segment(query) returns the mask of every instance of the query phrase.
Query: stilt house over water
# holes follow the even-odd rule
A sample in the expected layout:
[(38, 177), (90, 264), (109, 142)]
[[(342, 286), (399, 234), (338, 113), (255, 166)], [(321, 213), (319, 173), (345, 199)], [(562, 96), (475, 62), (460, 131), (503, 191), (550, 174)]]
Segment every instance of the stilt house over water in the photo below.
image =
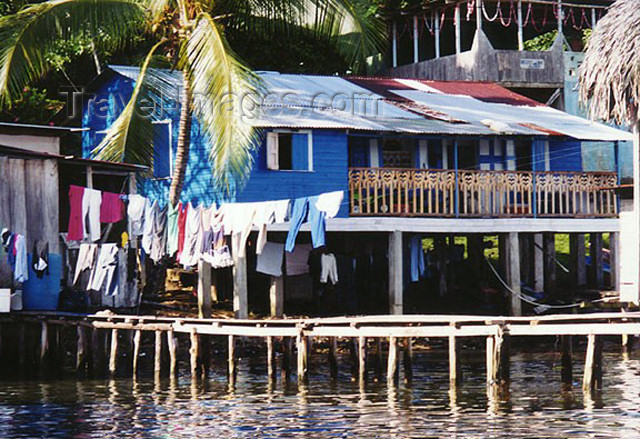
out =
[[(303, 224), (294, 252), (285, 254), (281, 276), (263, 274), (256, 251), (256, 230), (248, 239), (246, 256), (234, 258), (235, 268), (215, 270), (205, 264), (200, 264), (201, 294), (213, 283), (214, 300), (233, 299), (237, 316), (246, 317), (249, 311), (328, 314), (429, 312), (433, 311), (482, 312), (496, 306), (517, 315), (523, 312), (523, 304), (568, 302), (577, 287), (618, 290), (619, 214), (624, 209), (615, 192), (619, 180), (618, 142), (632, 138), (626, 132), (564, 113), (492, 83), (301, 75), (260, 72), (265, 98), (243, 115), (261, 133), (251, 173), (245, 186), (236, 188), (231, 196), (213, 186), (208, 156), (209, 147), (196, 119), (193, 123), (186, 178), (181, 200), (191, 206), (290, 199), (340, 191), (345, 195), (337, 216), (326, 220), (326, 246), (308, 254), (310, 223)], [(169, 91), (154, 112), (155, 143), (153, 176), (139, 181), (139, 193), (166, 206), (178, 135), (180, 72), (158, 71)], [(134, 67), (112, 66), (95, 83), (83, 109), (83, 153), (88, 158), (129, 98), (140, 70)], [(323, 283), (315, 252), (336, 254), (338, 281)], [(556, 234), (569, 234), (571, 252), (569, 261), (560, 261), (555, 254)], [(267, 230), (269, 242), (283, 243), (291, 224), (271, 224)], [(557, 288), (558, 270), (568, 270), (573, 289)], [(594, 168), (587, 157), (597, 153), (609, 157)], [(609, 235), (609, 260), (603, 260), (603, 236)], [(498, 262), (486, 257), (494, 243), (499, 252)], [(590, 263), (587, 257), (585, 234), (590, 234)]]

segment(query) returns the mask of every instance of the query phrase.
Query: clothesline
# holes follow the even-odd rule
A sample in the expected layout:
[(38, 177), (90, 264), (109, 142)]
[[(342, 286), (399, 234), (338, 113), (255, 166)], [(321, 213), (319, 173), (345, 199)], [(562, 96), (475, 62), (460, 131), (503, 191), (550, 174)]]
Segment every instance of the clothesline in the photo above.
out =
[[(244, 257), (247, 238), (255, 226), (258, 230), (256, 253), (260, 255), (267, 242), (267, 228), (269, 224), (291, 222), (285, 248), (288, 253), (293, 251), (298, 233), (303, 223), (311, 222), (313, 248), (325, 245), (325, 219), (335, 217), (343, 204), (345, 191), (334, 191), (308, 197), (257, 202), (225, 203), (218, 207), (215, 203), (208, 207), (187, 202), (172, 206), (168, 202), (162, 209), (159, 202), (137, 194), (123, 195), (97, 191), (93, 189), (72, 186), (69, 191), (71, 210), (69, 226), (69, 239), (95, 242), (100, 237), (100, 222), (116, 222), (124, 219), (124, 201), (128, 204), (126, 211), (132, 238), (139, 238), (144, 254), (156, 263), (165, 257), (174, 257), (183, 267), (193, 267), (201, 260), (209, 263), (215, 268), (227, 267), (233, 264), (230, 246), (237, 257)], [(226, 239), (231, 239), (231, 247)]]

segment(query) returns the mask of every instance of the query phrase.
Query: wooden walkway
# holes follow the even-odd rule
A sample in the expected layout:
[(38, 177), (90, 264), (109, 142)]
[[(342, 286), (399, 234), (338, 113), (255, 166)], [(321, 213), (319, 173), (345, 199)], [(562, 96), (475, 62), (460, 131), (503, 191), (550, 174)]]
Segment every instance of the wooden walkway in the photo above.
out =
[[(276, 378), (276, 350), (281, 352), (280, 368), (284, 378), (289, 376), (295, 352), (298, 381), (308, 381), (308, 363), (313, 340), (328, 340), (328, 360), (332, 376), (337, 377), (337, 348), (339, 339), (347, 339), (354, 363), (352, 369), (362, 383), (367, 379), (367, 351), (369, 347), (375, 348), (376, 357), (380, 362), (386, 352), (388, 381), (391, 386), (398, 378), (399, 348), (403, 352), (405, 377), (411, 374), (411, 340), (423, 338), (444, 338), (448, 340), (450, 379), (453, 386), (460, 382), (459, 343), (460, 338), (482, 338), (486, 340), (487, 387), (504, 387), (509, 385), (509, 342), (511, 337), (562, 336), (562, 381), (568, 384), (572, 381), (572, 336), (585, 336), (588, 340), (583, 381), (584, 390), (592, 390), (602, 386), (602, 336), (621, 335), (624, 345), (630, 336), (640, 334), (640, 312), (550, 315), (537, 317), (515, 317), (448, 315), (393, 315), (358, 317), (253, 320), (178, 318), (153, 316), (22, 312), (0, 315), (0, 358), (4, 364), (11, 361), (24, 363), (26, 354), (25, 332), (29, 328), (40, 332), (37, 356), (44, 365), (45, 358), (60, 355), (52, 351), (62, 349), (60, 328), (74, 327), (76, 338), (76, 369), (83, 373), (98, 361), (97, 352), (106, 351), (108, 359), (108, 373), (118, 373), (119, 353), (127, 348), (132, 373), (137, 374), (142, 332), (155, 333), (154, 372), (163, 371), (162, 350), (168, 352), (169, 373), (176, 374), (178, 367), (178, 337), (188, 339), (192, 377), (206, 373), (209, 359), (203, 339), (212, 336), (225, 336), (228, 340), (228, 371), (230, 380), (235, 380), (236, 362), (236, 340), (240, 337), (262, 338), (265, 342), (269, 377)], [(17, 331), (17, 357), (8, 358), (11, 350), (6, 347), (11, 341), (1, 335), (8, 330)]]

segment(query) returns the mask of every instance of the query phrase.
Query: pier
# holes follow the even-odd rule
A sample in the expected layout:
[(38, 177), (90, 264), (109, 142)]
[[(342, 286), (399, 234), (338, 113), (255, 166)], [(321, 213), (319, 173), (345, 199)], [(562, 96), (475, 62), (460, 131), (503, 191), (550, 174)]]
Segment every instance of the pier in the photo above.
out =
[[(0, 317), (0, 361), (3, 366), (36, 367), (39, 371), (61, 366), (65, 355), (75, 355), (75, 366), (78, 374), (138, 375), (142, 336), (153, 341), (153, 372), (177, 375), (179, 366), (179, 345), (188, 346), (188, 360), (192, 377), (198, 379), (205, 376), (211, 364), (211, 341), (213, 336), (227, 341), (228, 380), (233, 384), (236, 374), (236, 344), (243, 338), (259, 339), (264, 342), (269, 380), (277, 380), (278, 369), (283, 380), (288, 380), (295, 370), (299, 384), (310, 381), (309, 365), (314, 348), (322, 345), (333, 379), (338, 377), (338, 343), (346, 342), (350, 355), (352, 379), (364, 385), (370, 371), (375, 379), (382, 379), (386, 355), (386, 378), (389, 386), (396, 386), (399, 362), (403, 363), (405, 381), (412, 381), (412, 343), (419, 339), (444, 339), (448, 341), (449, 374), (452, 387), (465, 384), (461, 374), (460, 339), (484, 339), (486, 343), (486, 370), (488, 391), (509, 391), (510, 344), (513, 338), (555, 336), (561, 339), (561, 381), (570, 387), (573, 380), (572, 337), (585, 337), (587, 341), (583, 385), (585, 392), (602, 388), (602, 340), (604, 336), (619, 336), (625, 348), (633, 335), (640, 334), (640, 312), (549, 315), (533, 317), (472, 316), (454, 315), (417, 315), (255, 320), (178, 318), (155, 316), (23, 312)], [(312, 359), (318, 361), (319, 349)]]

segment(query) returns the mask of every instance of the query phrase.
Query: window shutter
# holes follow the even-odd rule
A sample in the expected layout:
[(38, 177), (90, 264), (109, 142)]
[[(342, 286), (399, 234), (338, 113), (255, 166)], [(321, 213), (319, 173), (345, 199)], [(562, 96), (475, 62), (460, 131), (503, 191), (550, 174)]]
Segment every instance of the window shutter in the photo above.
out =
[(267, 169), (275, 170), (279, 169), (278, 144), (278, 134), (273, 132), (268, 132), (266, 145), (267, 149)]

